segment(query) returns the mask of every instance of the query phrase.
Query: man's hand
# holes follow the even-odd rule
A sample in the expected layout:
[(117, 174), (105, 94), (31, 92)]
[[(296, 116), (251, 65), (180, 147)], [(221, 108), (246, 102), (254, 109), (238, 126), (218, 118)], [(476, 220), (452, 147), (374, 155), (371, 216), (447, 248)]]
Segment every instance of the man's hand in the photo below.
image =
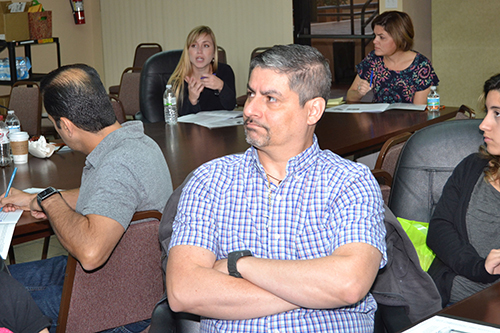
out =
[(26, 210), (30, 210), (30, 205), (33, 200), (37, 201), (36, 200), (36, 194), (30, 194), (19, 190), (11, 187), (11, 190), (6, 199), (5, 196), (5, 192), (0, 198), (0, 204), (4, 207), (2, 211), (8, 212), (12, 212), (18, 209)]
[(495, 275), (500, 274), (500, 249), (492, 249), (488, 255), (485, 262), (485, 267), (489, 274)]
[(30, 207), (31, 215), (36, 218), (39, 219), (46, 219), (47, 217), (45, 213), (42, 210), (40, 206), (36, 197), (30, 202)]

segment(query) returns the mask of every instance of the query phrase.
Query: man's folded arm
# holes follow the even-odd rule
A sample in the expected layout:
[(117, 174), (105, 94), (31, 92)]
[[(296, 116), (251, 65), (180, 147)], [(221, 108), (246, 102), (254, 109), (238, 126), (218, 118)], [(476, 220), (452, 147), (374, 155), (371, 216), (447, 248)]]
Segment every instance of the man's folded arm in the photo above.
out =
[[(167, 267), (167, 291), (170, 305), (174, 311), (188, 312), (212, 318), (233, 320), (254, 318), (283, 312), (297, 308), (335, 308), (353, 304), (364, 298), (372, 285), (378, 271), (382, 255), (378, 249), (366, 243), (352, 243), (338, 247), (331, 256), (309, 260), (274, 260), (251, 257), (244, 257), (238, 260), (237, 267), (243, 278), (235, 278), (212, 268), (216, 257), (211, 251), (195, 246), (181, 245), (173, 247), (170, 251)], [(225, 266), (227, 259), (219, 261), (225, 263), (218, 266)]]
[(343, 245), (338, 248), (329, 256), (307, 260), (275, 260), (250, 257), (244, 257), (238, 260), (237, 269), (243, 278), (285, 300), (298, 305), (303, 308), (310, 308), (321, 309), (342, 307), (356, 303), (365, 297), (369, 291), (378, 272), (382, 256), (381, 252), (373, 246), (366, 243), (357, 242)]
[(180, 312), (187, 312), (212, 318), (231, 320), (238, 320), (255, 318), (279, 313), (298, 308), (298, 306), (288, 302), (257, 286), (244, 279), (232, 277), (213, 268), (215, 261), (215, 254), (201, 247), (186, 245), (177, 245), (170, 250), (167, 264), (166, 283), (169, 304), (173, 311)]

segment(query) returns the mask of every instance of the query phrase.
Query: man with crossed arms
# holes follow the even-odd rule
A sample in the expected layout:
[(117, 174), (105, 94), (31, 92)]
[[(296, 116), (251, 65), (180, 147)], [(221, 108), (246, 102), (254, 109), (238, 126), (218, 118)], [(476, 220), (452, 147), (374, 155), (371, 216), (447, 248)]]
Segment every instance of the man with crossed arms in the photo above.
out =
[(247, 100), (243, 112), (247, 142), (252, 146), (244, 154), (227, 156), (207, 163), (197, 169), (183, 190), (173, 228), (166, 272), (167, 297), (172, 310), (201, 315), (201, 332), (372, 332), (376, 303), (369, 291), (378, 271), (386, 262), (385, 233), (383, 203), (379, 187), (368, 168), (342, 158), (327, 150), (320, 150), (314, 130), (324, 111), (330, 90), (331, 74), (326, 60), (315, 48), (300, 45), (274, 46), (251, 61)]

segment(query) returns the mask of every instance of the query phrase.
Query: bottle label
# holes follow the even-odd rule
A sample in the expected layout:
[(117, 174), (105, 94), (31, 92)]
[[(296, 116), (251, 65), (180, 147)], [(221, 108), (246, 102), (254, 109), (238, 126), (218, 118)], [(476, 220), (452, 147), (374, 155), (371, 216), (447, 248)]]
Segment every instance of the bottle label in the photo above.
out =
[(171, 106), (169, 105), (176, 106), (176, 97), (172, 95), (168, 95), (166, 101), (166, 105)]
[(8, 126), (9, 132), (9, 133), (20, 132), (21, 128), (20, 130), (20, 125), (10, 125), (12, 126)]
[(9, 131), (6, 129), (2, 130), (0, 130), (0, 144), (9, 143), (8, 135)]
[(439, 111), (440, 107), (440, 101), (439, 97), (428, 97), (427, 100), (427, 107), (429, 111)]

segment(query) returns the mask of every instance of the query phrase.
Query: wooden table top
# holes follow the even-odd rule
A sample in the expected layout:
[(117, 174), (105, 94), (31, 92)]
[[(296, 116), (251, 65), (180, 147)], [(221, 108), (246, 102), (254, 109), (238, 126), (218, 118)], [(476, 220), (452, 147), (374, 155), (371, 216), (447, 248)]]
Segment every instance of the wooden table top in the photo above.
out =
[[(377, 150), (391, 137), (404, 132), (413, 132), (424, 127), (452, 118), (456, 115), (458, 108), (449, 107), (441, 111), (440, 117), (431, 120), (427, 120), (427, 112), (413, 111), (388, 111), (381, 113), (325, 113), (318, 124), (315, 132), (318, 138), (319, 144), (322, 149), (328, 149), (344, 157), (356, 154), (361, 154)], [(245, 134), (243, 126), (239, 126), (211, 129), (192, 124), (179, 123), (175, 126), (170, 126), (163, 123), (144, 124), (146, 134), (154, 139), (161, 148), (166, 158), (172, 178), (174, 188), (180, 185), (188, 173), (207, 161), (229, 154), (244, 152), (249, 146), (245, 140)]]
[(456, 317), (470, 319), (492, 324), (500, 325), (500, 283), (497, 283), (463, 300), (443, 309), (439, 313), (451, 315)]

